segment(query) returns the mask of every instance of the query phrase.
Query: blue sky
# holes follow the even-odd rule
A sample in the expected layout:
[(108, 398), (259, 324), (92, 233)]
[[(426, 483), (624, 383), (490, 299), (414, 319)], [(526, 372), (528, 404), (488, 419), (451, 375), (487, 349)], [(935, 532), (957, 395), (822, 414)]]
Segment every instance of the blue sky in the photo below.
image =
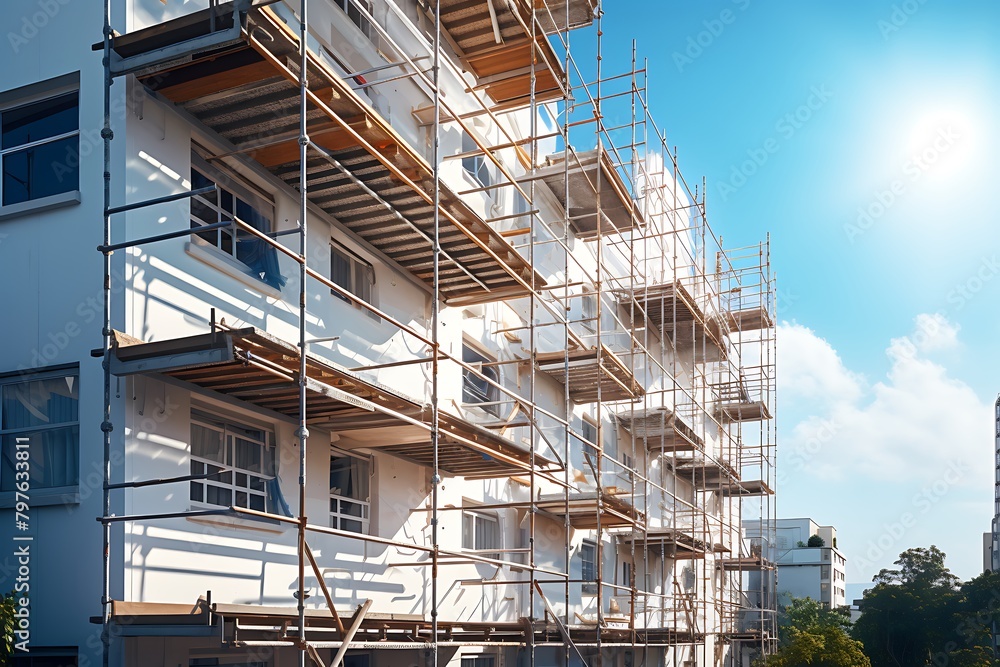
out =
[[(691, 183), (707, 179), (709, 220), (730, 246), (757, 242), (770, 230), (779, 280), (779, 416), (781, 482), (777, 504), (780, 516), (807, 516), (838, 528), (840, 546), (849, 557), (849, 583), (867, 582), (907, 547), (939, 545), (956, 573), (966, 579), (981, 571), (981, 535), (992, 517), (992, 406), (999, 388), (994, 340), (998, 339), (1000, 166), (996, 109), (1000, 100), (1000, 3), (934, 0), (816, 2), (608, 0), (603, 24), (605, 76), (628, 69), (632, 38), (649, 67), (649, 101), (670, 143), (678, 146), (682, 171)], [(573, 51), (582, 63), (592, 50), (593, 32), (574, 35)]]

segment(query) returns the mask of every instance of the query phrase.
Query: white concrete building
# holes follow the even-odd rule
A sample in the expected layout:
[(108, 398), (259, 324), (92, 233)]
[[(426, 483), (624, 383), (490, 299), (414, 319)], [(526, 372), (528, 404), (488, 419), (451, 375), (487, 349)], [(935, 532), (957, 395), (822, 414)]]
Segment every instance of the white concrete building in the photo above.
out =
[[(775, 526), (774, 560), (777, 566), (777, 591), (780, 602), (785, 603), (789, 597), (803, 598), (808, 597), (831, 609), (839, 608), (847, 604), (846, 591), (846, 558), (837, 546), (836, 529), (832, 526), (821, 526), (807, 518), (777, 519)], [(747, 535), (759, 536), (759, 526), (754, 520), (746, 524)], [(822, 546), (810, 546), (810, 538), (822, 540)]]
[[(441, 0), (441, 40), (435, 40), (434, 3), (418, 0), (309, 0), (304, 44), (299, 1), (110, 0), (107, 115), (101, 2), (9, 0), (3, 19), (9, 50), (0, 73), (0, 280), (4, 281), (5, 345), (0, 348), (0, 540), (11, 546), (0, 568), (0, 591), (31, 584), (17, 665), (295, 665), (521, 665), (744, 664), (774, 643), (774, 608), (759, 596), (753, 628), (736, 623), (748, 603), (747, 573), (760, 565), (742, 531), (741, 516), (774, 517), (774, 287), (767, 243), (731, 253), (719, 247), (703, 213), (654, 134), (615, 146), (608, 119), (619, 104), (634, 129), (648, 114), (633, 78), (603, 75), (604, 115), (589, 110), (602, 98), (567, 74), (556, 45), (569, 31), (594, 35), (596, 1), (562, 0), (537, 3)], [(581, 126), (601, 148), (575, 151), (562, 138)], [(429, 68), (440, 57), (437, 91)]]

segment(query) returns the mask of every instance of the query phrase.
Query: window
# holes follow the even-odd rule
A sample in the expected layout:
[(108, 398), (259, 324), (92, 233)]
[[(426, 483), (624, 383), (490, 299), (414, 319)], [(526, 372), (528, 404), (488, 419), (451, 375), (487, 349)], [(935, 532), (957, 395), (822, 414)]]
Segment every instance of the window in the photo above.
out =
[[(200, 227), (232, 220), (236, 218), (265, 234), (272, 234), (271, 221), (274, 205), (254, 193), (250, 186), (244, 184), (234, 175), (225, 173), (210, 166), (195, 153), (192, 157), (191, 186), (195, 190), (215, 185), (218, 190), (191, 198), (191, 229), (196, 230)], [(200, 232), (195, 231), (194, 236), (212, 246), (246, 266), (249, 273), (279, 291), (287, 281), (280, 273), (276, 249), (265, 241), (237, 229), (235, 225)]]
[(373, 39), (373, 31), (370, 21), (361, 12), (359, 6), (363, 6), (370, 16), (372, 9), (372, 3), (368, 0), (334, 0), (334, 4), (338, 6), (346, 13), (348, 17), (369, 39)]
[(330, 524), (332, 528), (353, 532), (367, 534), (370, 526), (370, 476), (371, 466), (369, 460), (355, 456), (333, 452), (330, 459), (330, 477), (329, 482), (330, 504)]
[(25, 471), (31, 490), (77, 486), (79, 478), (79, 397), (78, 372), (74, 370), (31, 373), (0, 378), (0, 437), (2, 441), (2, 467), (0, 471), (0, 491), (11, 492), (17, 490), (17, 481), (23, 481)]
[(596, 556), (597, 554), (596, 543), (588, 541), (584, 541), (581, 546), (580, 550), (581, 566), (581, 578), (584, 582), (582, 586), (582, 593), (586, 595), (597, 595), (596, 572)]
[(12, 667), (76, 667), (78, 664), (77, 649), (73, 648), (59, 649), (52, 649), (31, 646), (29, 654), (19, 654), (15, 652), (8, 663)]
[[(528, 213), (532, 210), (527, 200), (520, 192), (514, 191), (514, 208), (513, 213), (518, 216), (514, 221), (514, 228), (526, 228), (530, 227), (531, 221), (531, 215)], [(536, 194), (536, 202), (539, 197)]]
[(465, 343), (462, 350), (462, 361), (477, 368), (479, 375), (463, 368), (463, 402), (467, 404), (477, 404), (488, 413), (501, 418), (502, 410), (500, 391), (493, 383), (499, 383), (499, 376), (496, 367), (487, 365), (490, 361), (489, 359)]
[(596, 423), (590, 415), (584, 415), (582, 419), (581, 428), (581, 434), (586, 442), (584, 443), (597, 447), (598, 443), (598, 427)]
[[(0, 154), (2, 161), (2, 206), (12, 205), (79, 190), (80, 133), (79, 128), (79, 90), (66, 90), (65, 83), (60, 89), (50, 90), (48, 96), (30, 101), (12, 100), (6, 107), (0, 106), (0, 124), (2, 131)], [(77, 89), (78, 83), (68, 84)]]
[(463, 656), (461, 659), (461, 667), (495, 667), (495, 656), (491, 655), (478, 655), (476, 656)]
[(830, 578), (830, 570), (829, 566), (824, 566), (822, 567), (821, 568), (821, 579), (826, 580)]
[[(374, 304), (373, 295), (375, 279), (374, 267), (335, 242), (331, 242), (331, 259), (330, 280), (367, 303)], [(331, 294), (348, 303), (352, 303), (349, 298), (331, 289)], [(368, 315), (377, 320), (381, 319), (370, 311), (364, 310)]]
[(496, 516), (477, 512), (465, 511), (462, 516), (463, 520), (462, 533), (462, 549), (477, 551), (480, 555), (488, 558), (499, 559), (501, 554), (494, 552), (488, 550), (501, 548), (499, 524)]
[(588, 330), (592, 332), (597, 331), (598, 303), (598, 295), (590, 293), (586, 293), (581, 296), (582, 306), (582, 325)]
[(631, 569), (632, 565), (628, 562), (622, 562), (621, 565), (621, 579), (618, 583), (618, 585), (627, 587), (631, 587)]
[(488, 187), (493, 185), (492, 175), (489, 170), (486, 158), (482, 153), (482, 151), (470, 135), (463, 133), (461, 153), (479, 153), (474, 155), (470, 155), (462, 158), (462, 165), (465, 171), (477, 182), (484, 187)]
[(241, 507), (261, 511), (270, 511), (274, 509), (268, 486), (274, 479), (274, 448), (271, 444), (272, 437), (270, 433), (261, 429), (227, 421), (220, 421), (204, 413), (193, 411), (191, 423), (191, 475), (212, 474), (207, 479), (191, 480), (190, 485), (190, 500), (211, 505)]

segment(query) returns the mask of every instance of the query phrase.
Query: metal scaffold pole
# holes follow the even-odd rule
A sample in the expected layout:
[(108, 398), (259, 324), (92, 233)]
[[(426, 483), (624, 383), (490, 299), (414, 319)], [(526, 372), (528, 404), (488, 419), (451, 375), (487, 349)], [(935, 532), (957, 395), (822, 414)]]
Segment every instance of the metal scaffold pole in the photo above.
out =
[[(110, 491), (111, 477), (111, 436), (113, 428), (111, 413), (111, 353), (112, 349), (111, 286), (112, 275), (111, 271), (112, 251), (105, 249), (103, 253), (103, 327), (102, 331), (103, 347), (102, 363), (103, 377), (103, 416), (101, 426), (103, 437), (103, 476), (102, 511), (104, 518), (111, 515)], [(103, 126), (101, 132), (103, 144), (103, 245), (106, 249), (111, 243), (111, 143), (113, 136), (111, 125), (111, 88), (113, 81), (111, 70), (111, 40), (113, 34), (111, 24), (111, 0), (104, 0), (103, 41)], [(111, 524), (102, 523), (102, 662), (104, 667), (109, 666), (111, 647), (111, 605), (110, 578)]]
[(440, 471), (439, 353), (440, 311), (440, 265), (441, 245), (440, 214), (441, 194), (440, 171), (441, 158), (440, 147), (441, 119), (440, 68), (441, 18), (441, 0), (436, 0), (434, 11), (433, 62), (433, 101), (434, 109), (432, 147), (433, 191), (433, 236), (432, 257), (433, 287), (431, 296), (432, 360), (431, 391), (431, 432), (432, 456), (431, 499), (432, 566), (431, 571), (431, 666), (439, 666), (439, 592), (438, 588), (439, 560), (439, 497), (441, 480)]
[(300, 60), (298, 76), (299, 96), (299, 200), (298, 204), (299, 222), (299, 309), (298, 316), (299, 354), (298, 385), (299, 417), (296, 435), (299, 441), (299, 449), (297, 555), (298, 580), (297, 585), (297, 605), (299, 638), (298, 651), (298, 667), (307, 667), (307, 646), (305, 604), (306, 592), (305, 582), (307, 513), (306, 509), (307, 449), (309, 434), (307, 418), (307, 324), (308, 176), (308, 152), (309, 146), (308, 123), (308, 75), (309, 69), (308, 46), (308, 0), (301, 0), (300, 6), (299, 55)]

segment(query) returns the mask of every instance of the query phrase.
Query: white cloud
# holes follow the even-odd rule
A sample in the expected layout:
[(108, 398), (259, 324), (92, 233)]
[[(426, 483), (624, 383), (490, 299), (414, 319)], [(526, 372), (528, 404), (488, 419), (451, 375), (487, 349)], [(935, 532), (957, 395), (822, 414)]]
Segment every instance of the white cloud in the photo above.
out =
[(781, 466), (791, 473), (801, 471), (829, 479), (844, 480), (861, 476), (875, 481), (932, 480), (956, 461), (968, 471), (959, 483), (963, 486), (989, 484), (990, 470), (980, 463), (992, 446), (991, 405), (982, 402), (970, 386), (948, 374), (948, 369), (925, 356), (929, 353), (958, 347), (958, 327), (939, 314), (917, 316), (914, 333), (891, 341), (886, 350), (891, 367), (883, 380), (872, 383), (848, 369), (830, 344), (802, 325), (783, 323), (779, 330), (779, 398), (791, 408), (792, 426), (782, 444), (787, 453)]
[(801, 325), (784, 323), (779, 330), (779, 379), (781, 391), (794, 400), (826, 399), (851, 402), (861, 398), (863, 378), (848, 370), (837, 353), (827, 341), (819, 337), (810, 329)]

